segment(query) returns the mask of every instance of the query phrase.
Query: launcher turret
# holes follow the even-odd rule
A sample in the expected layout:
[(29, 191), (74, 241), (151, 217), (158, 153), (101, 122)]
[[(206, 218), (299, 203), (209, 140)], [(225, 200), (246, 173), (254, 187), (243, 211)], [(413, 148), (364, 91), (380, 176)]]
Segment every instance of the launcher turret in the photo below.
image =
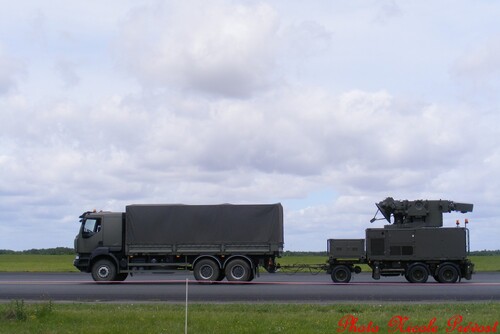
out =
[(380, 211), (384, 218), (378, 218), (374, 217), (371, 222), (381, 219), (385, 219), (391, 224), (391, 215), (393, 219), (392, 225), (385, 225), (386, 228), (404, 228), (427, 227), (443, 227), (443, 213), (455, 211), (464, 213), (473, 211), (473, 204), (461, 203), (445, 200), (419, 200), (411, 201), (405, 200), (399, 201), (389, 197), (384, 200), (376, 204), (378, 210), (375, 216)]

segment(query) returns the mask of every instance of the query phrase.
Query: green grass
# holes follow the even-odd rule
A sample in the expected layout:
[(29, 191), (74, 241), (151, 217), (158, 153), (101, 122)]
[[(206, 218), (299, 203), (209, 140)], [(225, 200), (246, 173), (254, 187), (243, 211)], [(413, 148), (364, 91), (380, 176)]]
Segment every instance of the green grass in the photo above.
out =
[[(465, 325), (471, 322), (486, 326), (499, 321), (500, 303), (479, 303), (475, 304), (418, 304), (404, 305), (400, 304), (386, 305), (371, 304), (367, 305), (350, 304), (330, 305), (238, 304), (195, 304), (189, 306), (188, 317), (188, 333), (336, 333), (343, 327), (339, 325), (343, 317), (352, 316), (358, 319), (357, 326), (367, 325), (372, 321), (372, 328), (379, 325), (379, 332), (384, 333), (391, 332), (389, 324), (391, 318), (399, 316), (410, 318), (405, 325), (418, 326), (425, 326), (434, 318), (438, 333), (446, 332), (448, 319), (456, 315), (461, 315)], [(0, 333), (184, 333), (185, 305), (159, 304), (54, 304), (49, 302), (38, 304), (27, 304), (21, 301), (14, 301), (9, 304), (0, 304)]]
[(74, 255), (35, 255), (15, 254), (9, 255), (3, 253), (0, 257), (0, 272), (76, 272), (77, 270), (73, 265)]
[[(0, 257), (0, 272), (75, 272), (77, 271), (73, 264), (74, 255), (32, 255), (18, 254), (10, 255), (2, 254)], [(495, 255), (489, 256), (471, 256), (470, 259), (475, 265), (475, 271), (500, 271), (500, 256)], [(306, 264), (326, 264), (327, 256), (285, 256), (277, 260), (281, 265)], [(363, 271), (370, 271), (369, 267), (365, 265), (361, 265)]]
[(475, 270), (478, 271), (500, 271), (500, 256), (496, 255), (492, 255), (494, 256), (470, 256), (470, 260), (475, 264)]

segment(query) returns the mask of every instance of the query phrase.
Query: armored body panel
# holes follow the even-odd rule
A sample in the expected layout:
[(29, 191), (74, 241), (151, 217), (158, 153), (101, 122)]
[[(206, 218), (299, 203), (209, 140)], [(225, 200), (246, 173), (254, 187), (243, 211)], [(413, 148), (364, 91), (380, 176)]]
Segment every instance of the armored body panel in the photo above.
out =
[(330, 258), (339, 259), (345, 259), (350, 258), (357, 259), (361, 259), (365, 258), (365, 239), (328, 239), (328, 253)]
[(417, 260), (421, 261), (426, 260), (460, 260), (466, 258), (466, 228), (403, 228), (399, 229), (387, 228), (366, 229), (367, 251), (367, 258), (371, 260), (397, 260), (408, 261)]

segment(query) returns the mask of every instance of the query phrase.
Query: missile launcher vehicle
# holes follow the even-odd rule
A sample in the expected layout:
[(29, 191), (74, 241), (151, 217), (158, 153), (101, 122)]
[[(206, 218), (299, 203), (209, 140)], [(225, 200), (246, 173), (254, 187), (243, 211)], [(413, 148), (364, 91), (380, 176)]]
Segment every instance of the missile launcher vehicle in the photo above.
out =
[[(329, 256), (327, 270), (334, 282), (345, 283), (350, 281), (352, 273), (359, 273), (361, 269), (358, 264), (366, 264), (372, 269), (372, 277), (377, 280), (384, 276), (404, 276), (410, 283), (425, 283), (431, 275), (437, 282), (446, 283), (455, 283), (463, 278), (470, 280), (473, 273), (474, 266), (467, 257), (469, 249), (469, 232), (467, 228), (467, 218), (465, 227), (460, 227), (458, 223), (456, 227), (443, 227), (443, 214), (455, 211), (463, 213), (472, 212), (473, 204), (455, 202), (444, 200), (431, 200), (399, 201), (390, 197), (376, 204), (378, 210), (371, 222), (378, 220), (386, 220), (389, 224), (381, 228), (367, 228), (365, 239), (328, 239), (328, 252)], [(383, 218), (376, 218), (379, 211)]]

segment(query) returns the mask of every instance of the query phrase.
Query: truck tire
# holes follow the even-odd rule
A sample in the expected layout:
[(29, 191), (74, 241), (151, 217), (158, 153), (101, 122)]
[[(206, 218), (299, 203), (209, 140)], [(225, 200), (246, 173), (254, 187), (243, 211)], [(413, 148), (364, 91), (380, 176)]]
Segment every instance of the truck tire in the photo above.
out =
[(437, 277), (439, 282), (442, 283), (456, 283), (459, 278), (459, 271), (457, 267), (454, 264), (450, 263), (445, 263), (440, 266)]
[(230, 261), (226, 266), (225, 270), (225, 274), (228, 281), (239, 282), (246, 282), (251, 280), (252, 275), (252, 271), (250, 266), (247, 261), (240, 259), (236, 259)]
[(351, 279), (351, 271), (349, 267), (344, 265), (338, 265), (333, 268), (331, 275), (332, 281), (336, 283), (349, 283)]
[(116, 266), (111, 260), (105, 259), (97, 260), (92, 267), (92, 276), (95, 282), (105, 282), (116, 281), (117, 277), (117, 273)]
[(214, 260), (208, 259), (202, 259), (195, 264), (193, 271), (195, 279), (200, 282), (211, 282), (218, 281), (220, 274), (220, 269), (218, 264)]
[(418, 263), (412, 265), (408, 267), (405, 277), (409, 282), (414, 283), (423, 283), (427, 282), (429, 274), (427, 267), (423, 264)]

